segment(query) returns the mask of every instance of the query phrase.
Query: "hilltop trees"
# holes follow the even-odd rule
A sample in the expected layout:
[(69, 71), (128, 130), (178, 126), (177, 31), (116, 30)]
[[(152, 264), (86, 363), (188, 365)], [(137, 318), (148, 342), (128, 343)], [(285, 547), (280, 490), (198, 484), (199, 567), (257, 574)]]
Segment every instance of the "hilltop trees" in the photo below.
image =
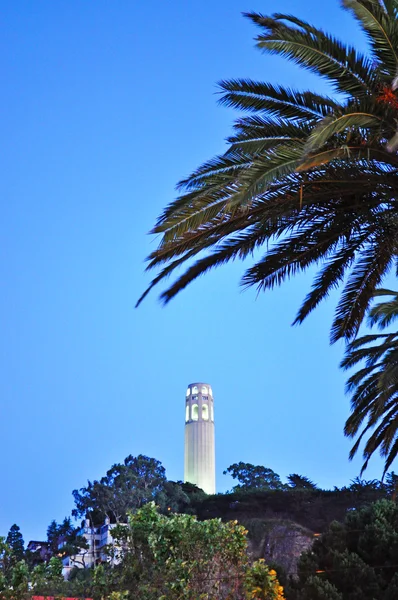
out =
[(233, 491), (265, 490), (298, 490), (313, 491), (318, 489), (316, 484), (307, 477), (296, 474), (290, 474), (287, 478), (288, 484), (283, 484), (279, 475), (269, 468), (259, 465), (254, 465), (250, 463), (246, 463), (242, 462), (231, 464), (223, 473), (231, 475), (233, 479), (237, 479), (239, 484), (233, 487)]
[(287, 478), (289, 487), (293, 489), (304, 490), (316, 490), (317, 488), (316, 484), (309, 479), (309, 478), (305, 476), (301, 476), (297, 474), (290, 474)]
[[(204, 492), (196, 486), (188, 483), (168, 481), (162, 464), (158, 460), (142, 455), (136, 457), (129, 455), (122, 463), (113, 465), (100, 480), (88, 481), (87, 486), (72, 492), (76, 506), (72, 511), (72, 516), (89, 518), (91, 525), (101, 525), (107, 516), (112, 523), (126, 522), (128, 513), (136, 510), (152, 500), (165, 512), (171, 511), (178, 512), (192, 512), (194, 504), (206, 496)], [(59, 536), (63, 531), (53, 522), (49, 528), (51, 535)]]
[(129, 455), (122, 464), (116, 464), (107, 471), (106, 475), (98, 481), (88, 481), (87, 487), (72, 491), (76, 507), (72, 512), (73, 516), (78, 517), (85, 516), (89, 518), (95, 523), (102, 523), (106, 517), (117, 523), (126, 520), (127, 512), (138, 508), (147, 502), (154, 499), (163, 488), (166, 482), (165, 469), (158, 460), (142, 455), (135, 457)]
[(279, 476), (271, 469), (261, 466), (257, 466), (247, 463), (240, 462), (230, 465), (224, 472), (224, 474), (230, 474), (233, 478), (238, 480), (239, 484), (233, 487), (234, 491), (254, 489), (275, 490), (284, 488)]

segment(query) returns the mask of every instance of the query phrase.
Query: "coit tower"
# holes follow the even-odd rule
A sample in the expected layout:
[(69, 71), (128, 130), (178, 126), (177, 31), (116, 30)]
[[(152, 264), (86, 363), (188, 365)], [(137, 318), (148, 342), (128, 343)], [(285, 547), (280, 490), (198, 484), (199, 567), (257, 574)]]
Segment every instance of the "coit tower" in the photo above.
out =
[(185, 419), (185, 452), (184, 481), (195, 484), (209, 494), (215, 494), (215, 445), (214, 422), (214, 401), (211, 387), (206, 383), (193, 383), (188, 386), (186, 394)]

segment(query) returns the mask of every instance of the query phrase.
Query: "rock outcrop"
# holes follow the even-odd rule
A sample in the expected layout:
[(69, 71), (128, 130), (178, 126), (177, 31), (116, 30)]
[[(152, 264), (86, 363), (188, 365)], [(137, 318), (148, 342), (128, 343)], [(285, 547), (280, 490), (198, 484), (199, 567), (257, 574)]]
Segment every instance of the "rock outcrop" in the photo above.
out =
[(300, 557), (301, 553), (309, 549), (314, 541), (314, 533), (301, 525), (289, 520), (265, 519), (254, 518), (243, 523), (248, 530), (249, 547), (249, 551), (254, 559), (264, 558), (267, 564), (275, 564), (283, 567), (287, 575), (296, 575), (297, 571), (297, 564)]

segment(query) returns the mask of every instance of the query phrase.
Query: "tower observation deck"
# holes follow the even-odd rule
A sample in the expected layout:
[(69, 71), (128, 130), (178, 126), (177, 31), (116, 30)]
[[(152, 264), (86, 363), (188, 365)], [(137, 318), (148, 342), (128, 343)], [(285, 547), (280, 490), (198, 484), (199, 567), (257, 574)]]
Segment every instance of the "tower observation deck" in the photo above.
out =
[(206, 383), (190, 383), (186, 392), (185, 413), (185, 450), (184, 481), (195, 484), (209, 494), (215, 494), (215, 446), (214, 423), (214, 401), (211, 386)]

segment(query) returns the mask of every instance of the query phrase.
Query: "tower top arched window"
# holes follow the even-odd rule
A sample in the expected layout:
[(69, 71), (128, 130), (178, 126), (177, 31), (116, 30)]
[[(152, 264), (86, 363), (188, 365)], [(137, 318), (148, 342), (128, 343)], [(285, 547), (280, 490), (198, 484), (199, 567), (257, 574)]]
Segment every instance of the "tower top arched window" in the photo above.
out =
[(199, 391), (197, 386), (194, 386), (192, 389), (192, 394), (198, 394)]
[(195, 421), (197, 421), (199, 417), (199, 409), (198, 404), (193, 404), (192, 406), (191, 419)]
[(202, 394), (206, 395), (208, 394), (208, 390), (207, 386), (202, 386), (202, 389), (201, 390)]
[(186, 396), (187, 398), (190, 394), (190, 388), (188, 388), (186, 392)]

